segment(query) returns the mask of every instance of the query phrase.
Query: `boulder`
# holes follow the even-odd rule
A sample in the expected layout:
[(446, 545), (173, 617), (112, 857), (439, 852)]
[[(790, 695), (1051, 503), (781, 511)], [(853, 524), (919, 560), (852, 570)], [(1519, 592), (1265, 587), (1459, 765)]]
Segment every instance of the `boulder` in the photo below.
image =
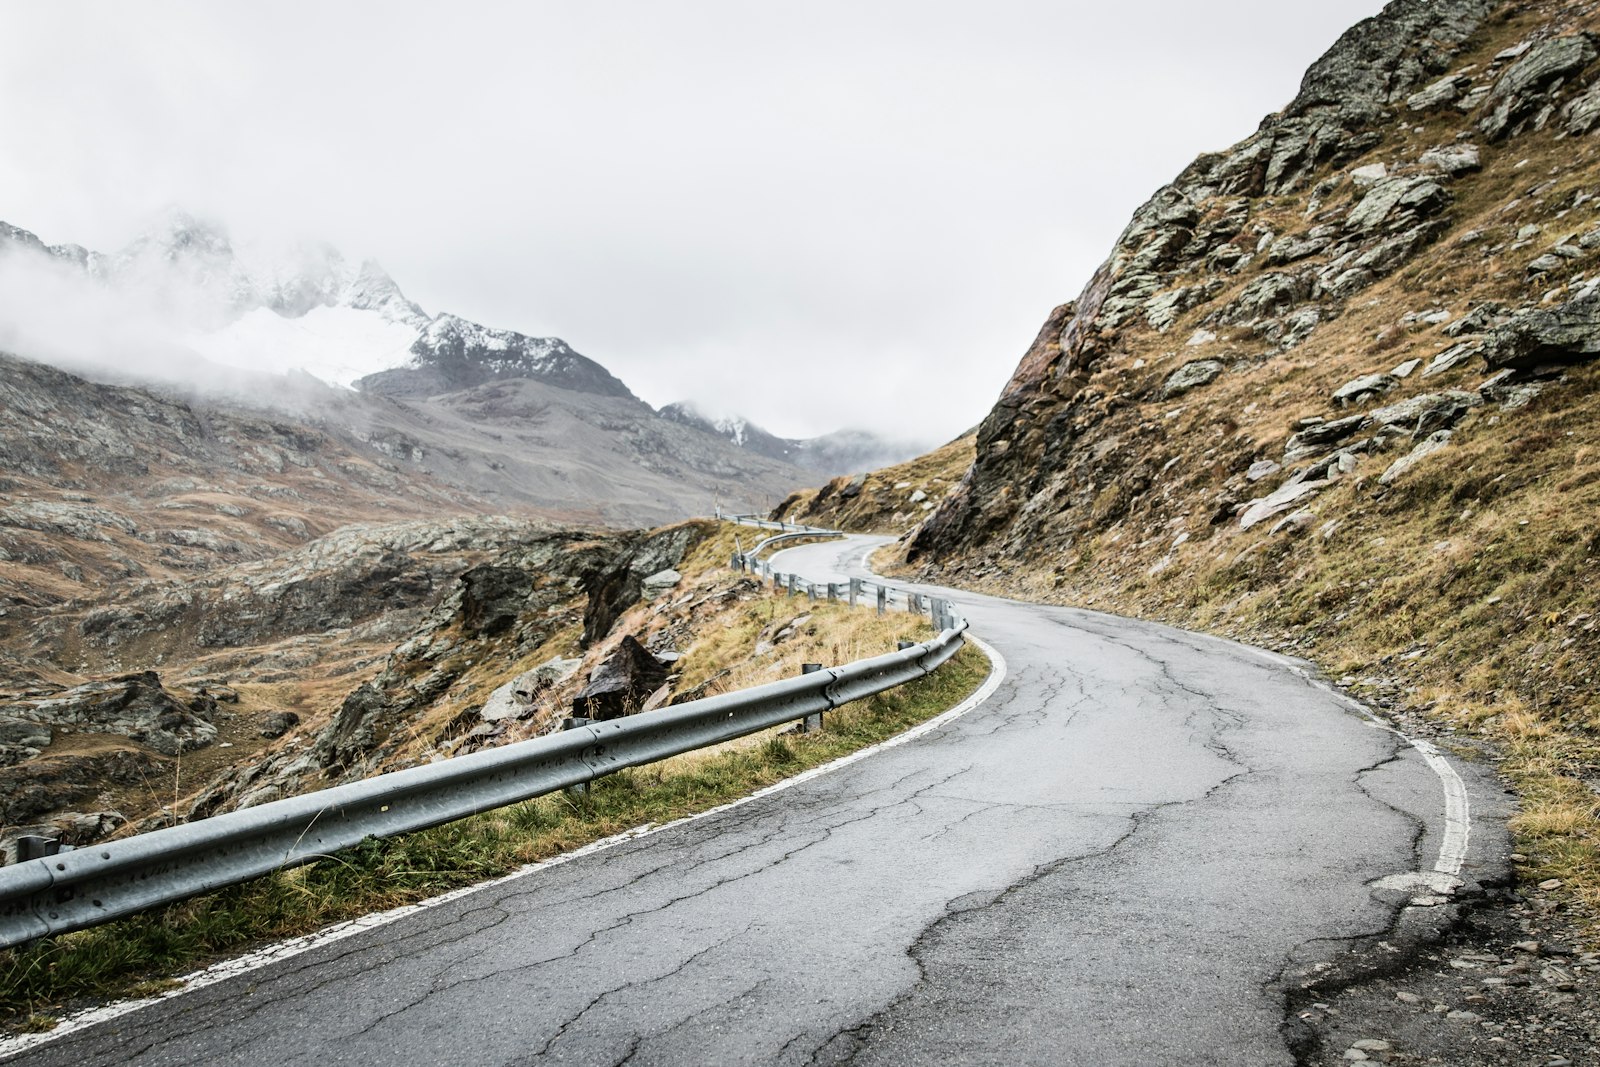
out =
[(647, 600), (653, 600), (663, 595), (678, 585), (682, 579), (681, 573), (675, 569), (668, 568), (654, 573), (642, 579), (641, 585), (643, 598)]
[(1563, 130), (1569, 135), (1578, 136), (1590, 132), (1600, 121), (1600, 81), (1584, 92), (1570, 100), (1561, 110), (1560, 119)]
[(1359, 377), (1342, 385), (1332, 395), (1333, 402), (1341, 407), (1371, 399), (1397, 387), (1399, 383), (1396, 377), (1384, 373), (1375, 373)]
[(1424, 379), (1443, 373), (1460, 365), (1480, 352), (1482, 345), (1475, 341), (1464, 341), (1453, 345), (1436, 355), (1423, 372)]
[(272, 712), (264, 718), (259, 732), (259, 736), (270, 739), (282, 737), (297, 725), (301, 719), (296, 713), (288, 711)]
[(1354, 168), (1350, 173), (1350, 178), (1357, 188), (1365, 188), (1375, 184), (1389, 176), (1388, 168), (1384, 163), (1378, 162)]
[(1416, 221), (1433, 215), (1444, 209), (1450, 201), (1449, 193), (1431, 176), (1390, 177), (1375, 184), (1352, 209), (1345, 219), (1345, 229), (1358, 233), (1392, 232), (1408, 227)]
[(1489, 112), (1479, 123), (1479, 129), (1492, 141), (1508, 134), (1516, 123), (1540, 109), (1556, 84), (1581, 70), (1596, 58), (1597, 50), (1590, 34), (1582, 33), (1541, 41), (1533, 45), (1504, 72), (1490, 91), (1486, 100)]
[(1421, 436), (1437, 429), (1453, 427), (1467, 412), (1483, 403), (1482, 398), (1475, 392), (1445, 391), (1437, 393), (1422, 394), (1371, 411), (1368, 416), (1379, 426), (1391, 426), (1407, 430), (1414, 436)]
[(533, 590), (533, 577), (520, 567), (497, 565), (481, 565), (461, 574), (462, 592), (461, 614), (464, 631), (470, 636), (494, 636), (508, 630), (520, 617)]
[(1240, 515), (1240, 529), (1248, 529), (1261, 522), (1288, 509), (1297, 502), (1313, 494), (1331, 483), (1325, 480), (1296, 480), (1292, 479), (1267, 496), (1250, 502)]
[(203, 695), (184, 700), (165, 690), (156, 672), (143, 672), (80, 685), (44, 700), (0, 710), (10, 718), (90, 732), (122, 735), (167, 756), (181, 755), (211, 744), (218, 732), (211, 720), (216, 711), (216, 701)]
[(1368, 416), (1360, 413), (1342, 419), (1321, 421), (1300, 428), (1285, 444), (1284, 462), (1291, 462), (1321, 453), (1330, 445), (1352, 436), (1366, 423)]
[(1481, 169), (1481, 156), (1477, 146), (1469, 143), (1459, 143), (1429, 149), (1418, 158), (1419, 164), (1451, 177)]
[(1528, 369), (1542, 365), (1582, 362), (1600, 356), (1600, 290), (1591, 288), (1556, 308), (1526, 311), (1515, 316), (1507, 323), (1494, 329), (1486, 338), (1482, 351), (1487, 366), (1491, 371), (1506, 368)]
[(488, 723), (513, 718), (524, 718), (532, 714), (536, 707), (535, 702), (542, 693), (571, 677), (581, 665), (581, 659), (557, 657), (547, 661), (534, 669), (522, 673), (493, 691), (479, 711), (480, 718)]
[(1412, 111), (1423, 111), (1454, 103), (1462, 94), (1470, 84), (1470, 78), (1460, 75), (1447, 75), (1407, 97), (1405, 102), (1408, 109)]
[(656, 690), (665, 683), (669, 675), (668, 669), (631, 636), (623, 637), (616, 651), (591, 672), (588, 684), (575, 696), (572, 705), (574, 715), (602, 721), (618, 718), (639, 710)]
[(1223, 362), (1215, 360), (1195, 360), (1184, 364), (1167, 377), (1162, 389), (1162, 398), (1169, 398), (1178, 396), (1192, 389), (1213, 382), (1225, 369)]
[(1452, 433), (1449, 429), (1442, 429), (1432, 433), (1413, 448), (1410, 452), (1396, 460), (1378, 479), (1380, 485), (1388, 486), (1409, 471), (1422, 461), (1445, 447), (1450, 441)]

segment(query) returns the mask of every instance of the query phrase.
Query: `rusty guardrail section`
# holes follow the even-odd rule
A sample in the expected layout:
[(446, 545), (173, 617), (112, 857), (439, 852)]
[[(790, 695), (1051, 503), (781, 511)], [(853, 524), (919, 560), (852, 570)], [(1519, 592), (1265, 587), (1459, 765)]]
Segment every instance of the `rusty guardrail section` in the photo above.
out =
[[(318, 859), (370, 837), (386, 837), (429, 827), (585, 783), (614, 772), (702, 748), (828, 711), (927, 674), (960, 649), (967, 623), (949, 602), (909, 594), (908, 606), (930, 611), (940, 632), (931, 640), (891, 653), (731, 693), (604, 722), (589, 722), (570, 730), (219, 815), (191, 823), (0, 867), (0, 948), (98, 924), (128, 914)], [(886, 605), (886, 587), (877, 587), (880, 613)], [(790, 595), (798, 591), (798, 579), (787, 575)], [(805, 583), (814, 600), (819, 585)], [(841, 584), (826, 587), (831, 598)]]

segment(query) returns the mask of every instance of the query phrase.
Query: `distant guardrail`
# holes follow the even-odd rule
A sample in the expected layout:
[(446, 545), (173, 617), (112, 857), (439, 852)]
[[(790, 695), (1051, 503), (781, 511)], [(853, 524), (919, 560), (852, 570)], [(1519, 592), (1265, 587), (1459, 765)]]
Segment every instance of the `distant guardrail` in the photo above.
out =
[[(370, 837), (386, 837), (423, 829), (585, 783), (622, 769), (693, 751), (797, 720), (805, 720), (931, 672), (960, 650), (967, 622), (949, 601), (906, 593), (899, 597), (909, 608), (932, 615), (938, 633), (933, 639), (886, 654), (735, 692), (603, 722), (589, 722), (566, 731), (215, 816), (203, 820), (0, 867), (0, 948), (75, 930), (322, 858)], [(894, 599), (888, 586), (864, 581), (820, 585), (766, 569), (763, 573), (790, 594), (856, 601), (870, 588), (882, 613)], [(789, 533), (839, 533), (789, 524), (768, 524)], [(763, 566), (741, 552), (733, 563), (741, 571)]]

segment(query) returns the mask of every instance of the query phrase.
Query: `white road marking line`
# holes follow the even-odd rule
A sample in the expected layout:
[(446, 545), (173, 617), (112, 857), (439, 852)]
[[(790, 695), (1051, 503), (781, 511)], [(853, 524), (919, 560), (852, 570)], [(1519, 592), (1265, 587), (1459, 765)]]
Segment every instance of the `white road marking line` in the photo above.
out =
[(29, 1050), (163, 1001), (172, 999), (390, 923), (486, 889), (492, 888), (633, 840), (644, 838), (700, 819), (714, 816), (811, 780), (930, 733), (981, 705), (995, 692), (1008, 673), (1004, 656), (985, 642), (970, 635), (966, 637), (991, 661), (991, 673), (981, 686), (958, 705), (887, 740), (806, 771), (718, 807), (660, 825), (646, 824), (482, 883), (444, 893), (428, 900), (343, 922), (311, 934), (283, 941), (252, 953), (221, 962), (178, 979), (185, 985), (153, 997), (126, 1000), (85, 1010), (62, 1019), (51, 1031), (0, 1038), (0, 1060), (9, 1059)]

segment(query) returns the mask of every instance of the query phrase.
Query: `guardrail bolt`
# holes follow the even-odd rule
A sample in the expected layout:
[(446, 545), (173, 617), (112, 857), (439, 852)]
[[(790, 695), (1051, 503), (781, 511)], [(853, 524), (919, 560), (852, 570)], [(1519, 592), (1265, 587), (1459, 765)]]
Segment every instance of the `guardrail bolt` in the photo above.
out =
[[(800, 724), (801, 732), (807, 734), (820, 732), (823, 724), (823, 716), (820, 711), (803, 717)], [(820, 671), (824, 668), (821, 663), (803, 663), (802, 668), (802, 674), (810, 674)]]
[[(573, 716), (563, 720), (561, 729), (566, 731), (590, 725), (594, 720), (585, 717)], [(590, 782), (582, 782), (566, 787), (565, 791), (570, 795), (587, 795), (590, 790)]]

